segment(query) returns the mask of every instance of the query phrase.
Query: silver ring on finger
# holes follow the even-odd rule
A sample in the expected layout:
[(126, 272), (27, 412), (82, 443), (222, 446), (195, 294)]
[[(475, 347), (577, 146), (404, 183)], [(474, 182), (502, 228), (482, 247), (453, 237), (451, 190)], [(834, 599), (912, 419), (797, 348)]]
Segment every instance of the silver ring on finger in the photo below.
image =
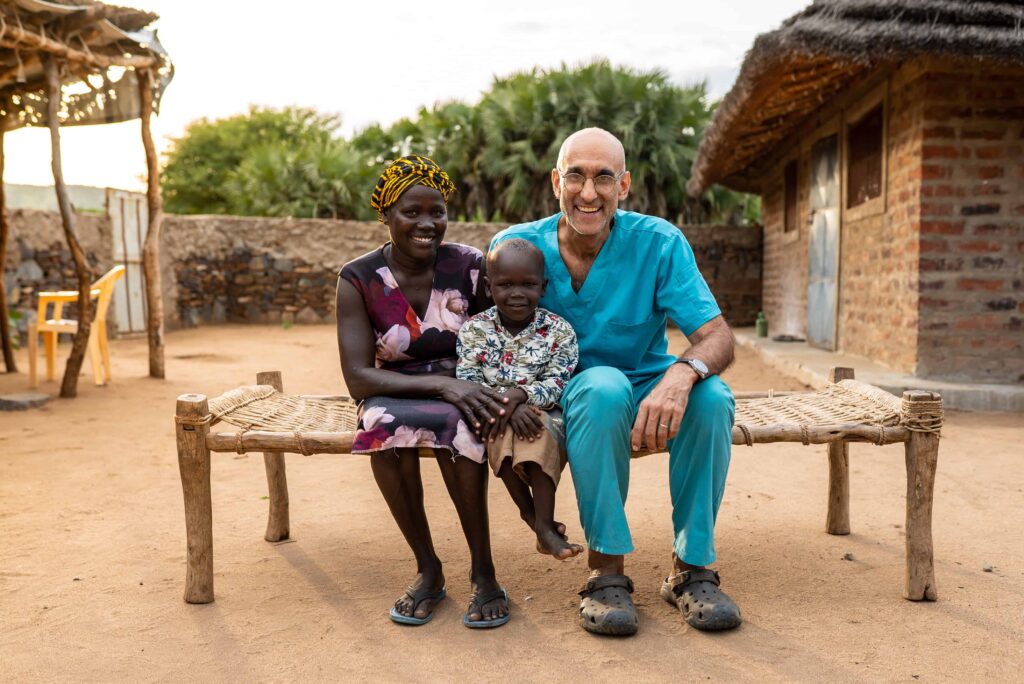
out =
[(670, 424), (668, 423), (664, 423), (660, 422), (657, 424), (661, 427), (666, 429), (666, 430), (670, 429)]

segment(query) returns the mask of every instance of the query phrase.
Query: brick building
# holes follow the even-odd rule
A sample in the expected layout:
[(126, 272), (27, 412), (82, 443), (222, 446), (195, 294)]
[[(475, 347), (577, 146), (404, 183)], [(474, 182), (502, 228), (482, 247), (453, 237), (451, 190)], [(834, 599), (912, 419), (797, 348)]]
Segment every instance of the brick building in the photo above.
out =
[(687, 190), (696, 196), (714, 183), (761, 195), (764, 227), (763, 305), (773, 332), (799, 334), (816, 346), (864, 355), (900, 371), (928, 378), (995, 383), (1024, 383), (1024, 20), (1024, 6), (1017, 2), (819, 0), (772, 32), (759, 36), (745, 59), (734, 87), (724, 98), (704, 136)]

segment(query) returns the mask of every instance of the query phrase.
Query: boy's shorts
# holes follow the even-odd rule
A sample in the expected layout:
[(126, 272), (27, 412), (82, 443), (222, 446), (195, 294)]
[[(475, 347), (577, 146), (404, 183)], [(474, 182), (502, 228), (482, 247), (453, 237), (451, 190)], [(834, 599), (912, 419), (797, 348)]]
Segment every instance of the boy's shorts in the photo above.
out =
[(506, 460), (511, 458), (513, 470), (522, 480), (527, 481), (523, 464), (530, 462), (538, 464), (557, 486), (559, 482), (561, 473), (567, 462), (566, 456), (564, 426), (561, 409), (557, 407), (542, 412), (541, 416), (544, 428), (540, 437), (533, 441), (518, 439), (510, 427), (506, 429), (504, 437), (495, 442), (487, 444), (487, 455), (492, 468), (496, 475)]

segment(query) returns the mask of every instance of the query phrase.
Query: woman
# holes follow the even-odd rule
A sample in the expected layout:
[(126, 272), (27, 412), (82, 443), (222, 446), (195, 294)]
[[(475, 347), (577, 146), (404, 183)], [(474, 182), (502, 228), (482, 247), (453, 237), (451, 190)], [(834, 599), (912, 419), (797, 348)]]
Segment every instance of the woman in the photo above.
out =
[(362, 402), (352, 453), (369, 453), (375, 480), (417, 561), (418, 576), (390, 611), (391, 619), (402, 624), (425, 624), (446, 592), (442, 565), (434, 549), (424, 507), (418, 448), (433, 448), (447, 489), (454, 503), (471, 552), (472, 599), (463, 623), (469, 627), (496, 627), (509, 621), (507, 593), (497, 584), (491, 556), (486, 498), (488, 474), (484, 449), (475, 432), (504, 414), (504, 397), (481, 384), (455, 379), (457, 331), (466, 318), (482, 309), (481, 252), (465, 245), (441, 244), (447, 227), (446, 202), (455, 186), (435, 161), (414, 155), (395, 160), (380, 177), (371, 200), (380, 221), (388, 226), (391, 240), (381, 248), (345, 264), (340, 274), (337, 295), (338, 339), (345, 382), (351, 395)]

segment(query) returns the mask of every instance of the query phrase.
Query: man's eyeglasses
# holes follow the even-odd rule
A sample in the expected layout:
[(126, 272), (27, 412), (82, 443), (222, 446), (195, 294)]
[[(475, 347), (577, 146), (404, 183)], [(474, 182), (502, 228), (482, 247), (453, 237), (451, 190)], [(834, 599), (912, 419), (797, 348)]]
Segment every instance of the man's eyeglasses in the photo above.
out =
[[(600, 175), (590, 178), (593, 182), (596, 192), (606, 195), (611, 194), (615, 191), (618, 183), (626, 172), (624, 172), (616, 176), (605, 174)], [(581, 192), (588, 178), (588, 177), (578, 173), (564, 173), (558, 172), (565, 189), (569, 192)]]

